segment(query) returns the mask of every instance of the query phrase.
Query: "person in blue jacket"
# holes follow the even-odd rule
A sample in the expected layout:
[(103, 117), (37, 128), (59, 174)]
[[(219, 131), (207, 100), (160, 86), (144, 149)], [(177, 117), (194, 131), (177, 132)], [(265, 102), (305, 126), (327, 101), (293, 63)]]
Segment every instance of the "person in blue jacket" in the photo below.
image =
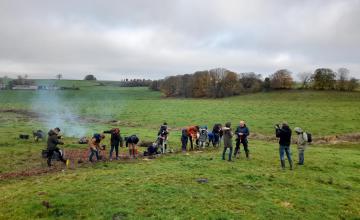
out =
[(249, 158), (248, 139), (249, 133), (250, 135), (249, 128), (246, 126), (245, 121), (240, 121), (239, 125), (236, 129), (235, 131), (236, 139), (236, 146), (234, 154), (234, 158), (235, 157), (239, 154), (240, 154), (240, 147), (241, 143), (243, 145), (246, 156), (246, 158)]

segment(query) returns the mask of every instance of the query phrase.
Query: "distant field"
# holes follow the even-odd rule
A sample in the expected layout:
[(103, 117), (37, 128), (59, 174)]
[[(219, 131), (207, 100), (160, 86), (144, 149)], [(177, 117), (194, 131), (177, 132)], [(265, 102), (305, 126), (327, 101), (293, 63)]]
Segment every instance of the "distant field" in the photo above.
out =
[[(207, 125), (211, 127), (214, 123), (231, 121), (235, 125), (241, 119), (246, 121), (253, 132), (269, 135), (273, 133), (273, 125), (282, 121), (288, 121), (291, 126), (300, 126), (316, 135), (329, 135), (351, 133), (360, 131), (360, 92), (354, 92), (349, 93), (301, 91), (261, 93), (216, 100), (206, 99), (162, 99), (160, 93), (150, 91), (146, 88), (125, 88), (102, 86), (93, 86), (95, 82), (79, 81), (70, 81), (60, 80), (58, 84), (80, 86), (80, 91), (0, 91), (0, 109), (23, 109), (35, 111), (46, 114), (54, 111), (59, 112), (71, 110), (73, 114), (86, 117), (108, 120), (119, 120), (123, 122), (124, 129), (132, 131), (138, 129), (145, 130), (157, 128), (163, 121), (167, 121), (171, 127), (179, 129), (192, 124)], [(22, 124), (26, 127), (33, 125), (34, 120), (27, 124)], [(57, 103), (54, 110), (52, 102)], [(89, 129), (89, 133), (95, 132)]]
[[(36, 176), (0, 179), (0, 219), (145, 219), (326, 219), (360, 219), (360, 146), (358, 142), (327, 145), (312, 145), (306, 152), (304, 167), (295, 167), (294, 171), (281, 171), (279, 167), (277, 143), (250, 139), (251, 160), (239, 159), (232, 163), (220, 161), (220, 150), (216, 149), (186, 154), (174, 154), (153, 160), (139, 160), (128, 162), (102, 162), (94, 165), (86, 164), (79, 168)], [(300, 126), (309, 131), (316, 137), (360, 132), (360, 92), (335, 92), (289, 91), (254, 94), (214, 100), (208, 99), (163, 99), (160, 93), (150, 91), (146, 88), (123, 88), (99, 85), (95, 82), (59, 80), (56, 85), (81, 87), (75, 91), (0, 91), (0, 174), (28, 172), (46, 168), (46, 162), (40, 158), (40, 151), (46, 146), (44, 141), (36, 143), (32, 140), (19, 140), (17, 135), (39, 129), (47, 131), (50, 127), (60, 126), (65, 134), (65, 152), (71, 150), (86, 150), (88, 146), (76, 144), (78, 137), (120, 126), (123, 135), (138, 134), (141, 140), (154, 141), (160, 124), (167, 121), (171, 130), (168, 143), (172, 149), (180, 149), (180, 128), (194, 124), (211, 126), (215, 123), (231, 121), (234, 126), (241, 120), (245, 120), (253, 133), (273, 136), (273, 124), (286, 120), (292, 127)], [(197, 178), (207, 178), (209, 182), (202, 184), (196, 182)], [(38, 84), (53, 84), (54, 81), (39, 80)], [(44, 200), (52, 206), (48, 210), (42, 204)], [(296, 162), (296, 147), (292, 146), (293, 156)], [(58, 169), (64, 169), (60, 163), (55, 163)]]

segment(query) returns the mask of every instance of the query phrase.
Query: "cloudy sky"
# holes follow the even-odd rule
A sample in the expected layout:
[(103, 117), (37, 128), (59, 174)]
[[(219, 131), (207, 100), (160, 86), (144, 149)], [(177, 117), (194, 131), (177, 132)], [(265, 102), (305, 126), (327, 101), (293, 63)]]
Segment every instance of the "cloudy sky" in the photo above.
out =
[(340, 67), (347, 67), (353, 76), (360, 78), (360, 0), (304, 0), (300, 1), (280, 0), (148, 0), (105, 0), (101, 1), (83, 0), (42, 0), (0, 0), (0, 76), (13, 76), (26, 73), (34, 78), (53, 78), (60, 73), (66, 78), (83, 78), (86, 74), (91, 73), (104, 80), (116, 80), (128, 77), (154, 79), (176, 74), (192, 73), (193, 71), (222, 67), (238, 72), (246, 72), (253, 71), (267, 76), (280, 68), (286, 68), (295, 73), (314, 70), (319, 67), (329, 67), (336, 70)]

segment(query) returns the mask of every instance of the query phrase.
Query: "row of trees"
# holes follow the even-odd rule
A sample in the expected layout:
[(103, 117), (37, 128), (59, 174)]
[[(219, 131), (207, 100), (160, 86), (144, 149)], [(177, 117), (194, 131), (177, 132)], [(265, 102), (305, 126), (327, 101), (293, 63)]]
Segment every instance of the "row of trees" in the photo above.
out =
[(166, 97), (193, 97), (197, 98), (202, 97), (217, 98), (231, 96), (246, 93), (250, 93), (280, 89), (291, 89), (296, 87), (306, 89), (329, 90), (354, 91), (357, 87), (359, 82), (354, 78), (349, 78), (349, 71), (345, 68), (340, 68), (337, 73), (327, 68), (322, 68), (316, 69), (314, 73), (299, 73), (298, 78), (302, 81), (298, 87), (294, 80), (292, 74), (289, 70), (283, 69), (277, 71), (273, 74), (263, 80), (260, 74), (252, 73), (237, 73), (224, 69), (219, 68), (205, 71), (200, 71), (190, 74), (171, 76), (161, 80), (152, 81), (149, 87), (150, 89), (163, 92)]
[[(110, 81), (104, 82), (106, 81), (100, 82), (103, 85), (110, 85), (124, 87), (148, 87), (150, 86), (152, 82), (151, 80), (143, 79), (123, 79), (125, 80), (117, 81)], [(96, 81), (97, 80), (95, 76), (91, 74), (85, 76), (84, 80), (92, 81)]]
[(149, 87), (152, 81), (151, 80), (141, 79), (127, 79), (120, 81), (120, 82), (116, 84), (121, 87)]
[(165, 96), (170, 97), (211, 97), (215, 98), (224, 97), (245, 93), (258, 92), (262, 90), (262, 84), (261, 75), (253, 73), (244, 73), (240, 74), (221, 68), (207, 71), (199, 71), (193, 74), (189, 74), (173, 76), (157, 81), (152, 81), (149, 89), (155, 90), (159, 90), (163, 92)]

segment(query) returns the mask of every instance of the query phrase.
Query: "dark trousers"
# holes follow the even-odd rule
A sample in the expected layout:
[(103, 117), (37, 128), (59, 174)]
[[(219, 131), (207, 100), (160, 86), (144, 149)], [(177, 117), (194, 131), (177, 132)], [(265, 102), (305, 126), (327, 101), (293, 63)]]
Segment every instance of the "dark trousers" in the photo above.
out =
[[(233, 151), (233, 147), (229, 147), (230, 151), (229, 153), (229, 157), (228, 160), (231, 161), (232, 151)], [(223, 154), (222, 155), (222, 159), (225, 160), (225, 156), (227, 149), (227, 147), (224, 147)]]
[(214, 147), (220, 144), (220, 135), (216, 133), (215, 132), (213, 142), (212, 143)]
[(98, 150), (90, 149), (91, 152), (89, 157), (89, 161), (92, 162), (93, 160), (92, 159), (95, 154), (97, 160), (99, 160), (99, 157)]
[(186, 151), (187, 149), (188, 137), (186, 136), (182, 136), (181, 140), (182, 144), (182, 151)]
[(248, 157), (249, 153), (248, 145), (248, 141), (246, 140), (244, 140), (236, 139), (236, 146), (234, 154), (235, 157), (239, 152), (240, 154), (240, 145), (243, 144), (243, 147), (247, 157)]
[(66, 161), (62, 156), (58, 148), (54, 149), (48, 150), (47, 161), (48, 166), (50, 167), (51, 165), (51, 160), (54, 154), (54, 152), (58, 153), (60, 161), (64, 162), (65, 164), (66, 162)]
[(112, 158), (112, 154), (115, 149), (116, 157), (117, 159), (119, 156), (119, 145), (112, 145), (110, 151), (109, 159), (110, 158), (111, 159)]

